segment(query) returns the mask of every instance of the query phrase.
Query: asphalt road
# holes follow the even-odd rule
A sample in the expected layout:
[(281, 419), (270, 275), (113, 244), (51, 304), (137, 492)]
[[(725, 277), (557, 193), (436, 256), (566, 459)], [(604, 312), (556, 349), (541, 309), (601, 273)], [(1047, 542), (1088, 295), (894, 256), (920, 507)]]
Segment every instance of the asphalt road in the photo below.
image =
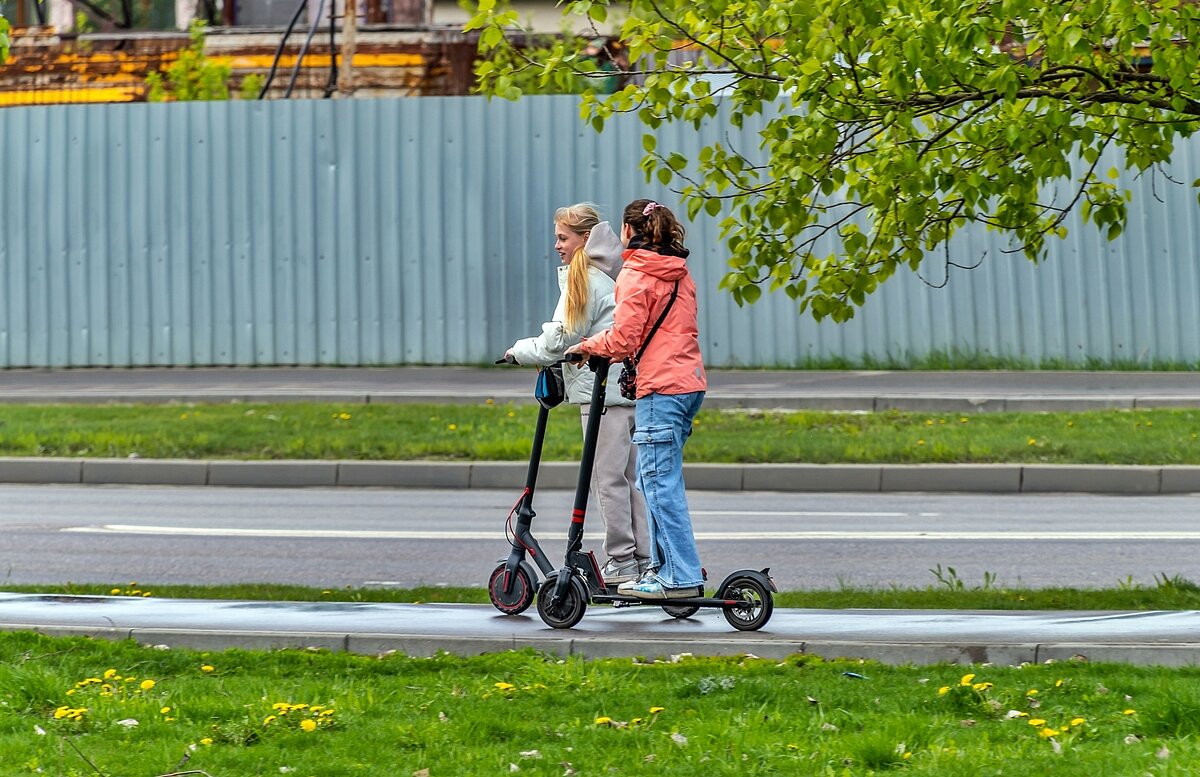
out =
[[(509, 491), (360, 490), (81, 486), (1, 486), (0, 501), (0, 580), (11, 584), (81, 582), (162, 584), (268, 582), (330, 587), (351, 586), (484, 585), (488, 570), (508, 551), (502, 524), (517, 495)], [(967, 587), (981, 584), (986, 573), (999, 585), (1109, 587), (1122, 583), (1154, 584), (1156, 574), (1200, 579), (1200, 530), (1195, 525), (1200, 496), (1121, 497), (1089, 495), (835, 494), (726, 493), (693, 491), (690, 496), (701, 552), (711, 576), (718, 579), (737, 567), (769, 567), (781, 590), (841, 586), (922, 586), (939, 584), (930, 569), (952, 567)], [(566, 491), (545, 491), (538, 494), (535, 531), (552, 557), (561, 550), (571, 498)], [(589, 534), (588, 548), (600, 549), (598, 522)]]

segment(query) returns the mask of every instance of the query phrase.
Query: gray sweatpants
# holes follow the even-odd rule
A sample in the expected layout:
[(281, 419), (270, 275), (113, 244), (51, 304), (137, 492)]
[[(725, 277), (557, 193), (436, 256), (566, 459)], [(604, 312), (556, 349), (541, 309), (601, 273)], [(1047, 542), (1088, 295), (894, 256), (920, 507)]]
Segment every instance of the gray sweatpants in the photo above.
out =
[[(648, 560), (651, 555), (646, 508), (643, 497), (636, 487), (637, 477), (637, 448), (630, 442), (635, 423), (635, 409), (631, 406), (609, 406), (600, 424), (595, 460), (591, 482), (591, 494), (600, 511), (605, 527), (605, 552), (609, 557), (624, 561), (634, 557), (640, 560)], [(581, 422), (586, 433), (590, 406), (581, 404)]]

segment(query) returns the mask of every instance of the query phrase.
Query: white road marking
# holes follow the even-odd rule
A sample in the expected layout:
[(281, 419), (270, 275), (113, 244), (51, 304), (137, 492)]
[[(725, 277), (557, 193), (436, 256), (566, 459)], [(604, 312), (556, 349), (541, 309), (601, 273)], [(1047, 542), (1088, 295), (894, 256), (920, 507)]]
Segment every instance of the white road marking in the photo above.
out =
[[(740, 517), (751, 516), (782, 517), (908, 517), (909, 513), (901, 512), (846, 512), (824, 511), (782, 511), (760, 510), (691, 510), (690, 514), (694, 516), (736, 516)], [(935, 513), (924, 513), (920, 515), (934, 517), (941, 514)]]
[[(1131, 541), (1200, 540), (1200, 531), (1030, 531), (1018, 528), (1011, 531), (973, 531), (873, 530), (745, 531), (696, 532), (697, 541), (802, 540), (886, 541), (912, 540), (967, 541), (1005, 540), (1010, 541), (1077, 541), (1082, 540), (1105, 541)], [(214, 527), (189, 527), (108, 524), (104, 525), (65, 527), (59, 531), (73, 533), (214, 537), (244, 537), (298, 539), (486, 540), (503, 539), (504, 531), (400, 530), (319, 530), (297, 529), (249, 529)], [(540, 541), (566, 539), (566, 532), (537, 533)], [(602, 539), (602, 533), (585, 533), (585, 539)]]

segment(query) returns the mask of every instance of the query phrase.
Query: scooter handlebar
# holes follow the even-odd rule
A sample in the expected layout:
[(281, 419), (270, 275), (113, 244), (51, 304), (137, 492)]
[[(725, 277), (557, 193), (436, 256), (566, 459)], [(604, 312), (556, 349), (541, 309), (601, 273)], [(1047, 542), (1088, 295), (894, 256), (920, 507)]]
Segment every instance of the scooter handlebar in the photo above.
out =
[(517, 364), (516, 359), (506, 353), (504, 356), (496, 360), (494, 363), (498, 365), (503, 364), (513, 365)]

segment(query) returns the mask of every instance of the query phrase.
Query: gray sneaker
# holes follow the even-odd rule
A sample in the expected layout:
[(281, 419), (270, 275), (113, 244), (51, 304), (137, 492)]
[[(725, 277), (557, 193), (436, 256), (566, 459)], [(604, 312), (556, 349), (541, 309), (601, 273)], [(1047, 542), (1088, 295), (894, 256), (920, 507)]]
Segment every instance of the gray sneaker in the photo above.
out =
[(621, 561), (610, 557), (601, 570), (602, 578), (607, 585), (615, 584), (638, 580), (640, 576), (639, 564), (636, 559)]

